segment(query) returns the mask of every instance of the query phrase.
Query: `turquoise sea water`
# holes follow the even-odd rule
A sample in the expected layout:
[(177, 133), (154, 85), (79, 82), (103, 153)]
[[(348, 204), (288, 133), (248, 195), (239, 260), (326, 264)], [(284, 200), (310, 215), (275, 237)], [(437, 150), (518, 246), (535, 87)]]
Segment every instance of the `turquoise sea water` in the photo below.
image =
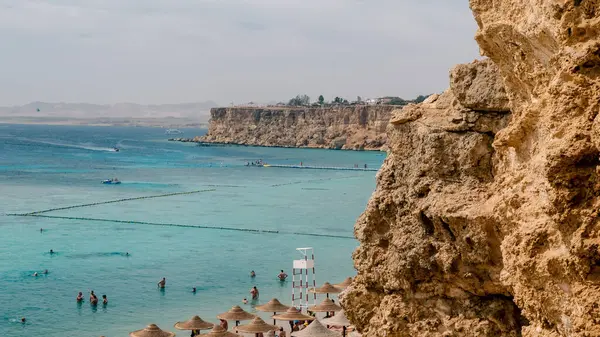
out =
[[(279, 270), (284, 269), (290, 274), (292, 260), (300, 257), (295, 247), (315, 247), (318, 284), (326, 281), (339, 282), (354, 273), (350, 255), (358, 243), (354, 239), (291, 234), (306, 233), (351, 237), (355, 219), (363, 210), (375, 184), (375, 172), (355, 172), (244, 167), (245, 162), (260, 159), (270, 163), (339, 166), (351, 167), (356, 164), (380, 167), (384, 153), (247, 147), (200, 147), (190, 144), (167, 142), (163, 129), (144, 128), (0, 125), (0, 336), (123, 336), (152, 322), (173, 332), (173, 323), (197, 315), (216, 323), (215, 315), (242, 301), (254, 284), (261, 292), (260, 304), (276, 297), (286, 304), (291, 303), (291, 282), (281, 283), (275, 280)], [(133, 221), (138, 223), (56, 218), (18, 217), (7, 215), (118, 199), (189, 191), (210, 190), (201, 193), (137, 200), (47, 212), (47, 216)], [(160, 223), (280, 231), (276, 234), (200, 228), (152, 225), (143, 223)], [(87, 301), (90, 290), (109, 296), (109, 306), (92, 308)], [(121, 179), (122, 185), (103, 185), (99, 181), (114, 177)], [(162, 293), (155, 284), (163, 277), (167, 277), (167, 289)], [(74, 299), (80, 290), (85, 294), (86, 302), (79, 306)], [(186, 136), (201, 134), (204, 130), (186, 130)], [(253, 269), (258, 273), (256, 279), (249, 279), (248, 272)], [(49, 269), (49, 275), (31, 276), (45, 269)], [(190, 292), (194, 285), (198, 290), (195, 295)], [(20, 322), (21, 316), (27, 318), (25, 325)], [(251, 304), (242, 307), (253, 312)], [(110, 151), (116, 145), (121, 152)], [(188, 336), (183, 330), (178, 336)]]

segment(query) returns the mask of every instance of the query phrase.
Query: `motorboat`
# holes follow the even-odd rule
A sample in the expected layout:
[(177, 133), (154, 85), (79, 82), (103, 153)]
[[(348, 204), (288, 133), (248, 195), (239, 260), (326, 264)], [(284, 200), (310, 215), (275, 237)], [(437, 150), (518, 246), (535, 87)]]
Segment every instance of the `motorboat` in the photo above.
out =
[(120, 182), (117, 178), (112, 178), (114, 179), (107, 179), (102, 181), (103, 184), (121, 184), (121, 180)]

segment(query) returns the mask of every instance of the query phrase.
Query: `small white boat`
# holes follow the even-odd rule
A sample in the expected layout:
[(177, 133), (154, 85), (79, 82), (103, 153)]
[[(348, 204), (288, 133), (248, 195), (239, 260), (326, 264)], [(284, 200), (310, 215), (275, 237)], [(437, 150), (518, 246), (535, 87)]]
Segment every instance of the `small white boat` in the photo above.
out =
[(121, 181), (120, 181), (116, 178), (112, 179), (107, 179), (102, 181), (103, 184), (121, 184)]

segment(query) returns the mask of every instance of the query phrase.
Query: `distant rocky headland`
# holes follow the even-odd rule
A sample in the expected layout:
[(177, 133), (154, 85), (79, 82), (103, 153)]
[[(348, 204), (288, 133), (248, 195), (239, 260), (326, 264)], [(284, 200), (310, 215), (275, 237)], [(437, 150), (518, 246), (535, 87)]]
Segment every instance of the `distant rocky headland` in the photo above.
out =
[(242, 107), (212, 108), (210, 114), (209, 129), (206, 135), (189, 139), (172, 139), (170, 140), (215, 144), (228, 144), (279, 147), (321, 148), (351, 150), (381, 150), (387, 142), (386, 128), (393, 110), (399, 107), (392, 105), (342, 105), (323, 107), (299, 107), (287, 106), (265, 107)]

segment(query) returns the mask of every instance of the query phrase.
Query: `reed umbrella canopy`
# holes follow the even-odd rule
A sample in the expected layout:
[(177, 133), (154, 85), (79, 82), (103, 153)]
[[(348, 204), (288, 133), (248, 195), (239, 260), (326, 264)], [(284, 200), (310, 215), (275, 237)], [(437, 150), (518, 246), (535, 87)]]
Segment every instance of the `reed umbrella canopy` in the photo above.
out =
[(203, 334), (198, 335), (200, 336), (211, 337), (238, 337), (240, 336), (236, 334), (227, 330), (219, 325), (214, 325), (211, 331), (207, 333)]
[(279, 312), (283, 312), (287, 311), (290, 307), (282, 304), (278, 299), (274, 298), (265, 304), (254, 307), (259, 311), (264, 312), (272, 312), (274, 313)]
[(328, 329), (317, 319), (316, 319), (307, 326), (307, 327), (302, 330), (296, 332), (292, 332), (291, 335), (293, 337), (342, 337), (341, 333), (333, 331)]
[(277, 330), (280, 328), (276, 326), (268, 324), (263, 320), (259, 317), (255, 317), (249, 324), (241, 325), (237, 327), (238, 331), (246, 333), (251, 333), (255, 334), (260, 333), (265, 333), (272, 330)]
[(332, 299), (326, 298), (328, 299), (325, 299), (319, 304), (308, 308), (308, 310), (315, 312), (334, 312), (342, 310), (342, 308), (338, 305), (334, 303)]
[(275, 319), (279, 321), (311, 321), (316, 318), (311, 316), (303, 314), (297, 309), (293, 307), (290, 307), (287, 311), (282, 314), (277, 315), (273, 316), (273, 319)]
[(139, 330), (134, 331), (129, 334), (130, 337), (174, 337), (175, 333), (170, 332), (162, 330), (155, 324), (151, 324), (146, 327), (146, 328)]
[(237, 305), (233, 307), (228, 311), (224, 313), (217, 315), (217, 318), (220, 319), (234, 321), (241, 321), (254, 319), (256, 316), (247, 312), (243, 310), (240, 306)]
[(339, 293), (343, 290), (339, 288), (332, 285), (328, 282), (325, 282), (322, 287), (308, 289), (310, 290), (308, 291), (312, 293), (323, 294), (327, 294), (327, 296), (330, 294), (334, 294)]
[(352, 279), (353, 278), (349, 277), (340, 283), (333, 285), (336, 287), (341, 289), (345, 289), (346, 288), (352, 284)]
[(203, 320), (198, 316), (193, 316), (192, 318), (188, 320), (183, 322), (179, 322), (175, 323), (174, 327), (177, 329), (182, 330), (203, 330), (212, 329), (214, 326), (214, 324)]
[(321, 323), (332, 326), (348, 326), (352, 325), (352, 324), (345, 315), (345, 313), (343, 309), (342, 308), (335, 316), (328, 318), (323, 319)]
[(306, 315), (302, 313), (297, 309), (294, 307), (290, 307), (285, 313), (277, 315), (272, 316), (273, 319), (283, 321), (293, 321), (297, 320), (299, 321), (310, 320), (314, 320), (315, 318), (309, 315)]

